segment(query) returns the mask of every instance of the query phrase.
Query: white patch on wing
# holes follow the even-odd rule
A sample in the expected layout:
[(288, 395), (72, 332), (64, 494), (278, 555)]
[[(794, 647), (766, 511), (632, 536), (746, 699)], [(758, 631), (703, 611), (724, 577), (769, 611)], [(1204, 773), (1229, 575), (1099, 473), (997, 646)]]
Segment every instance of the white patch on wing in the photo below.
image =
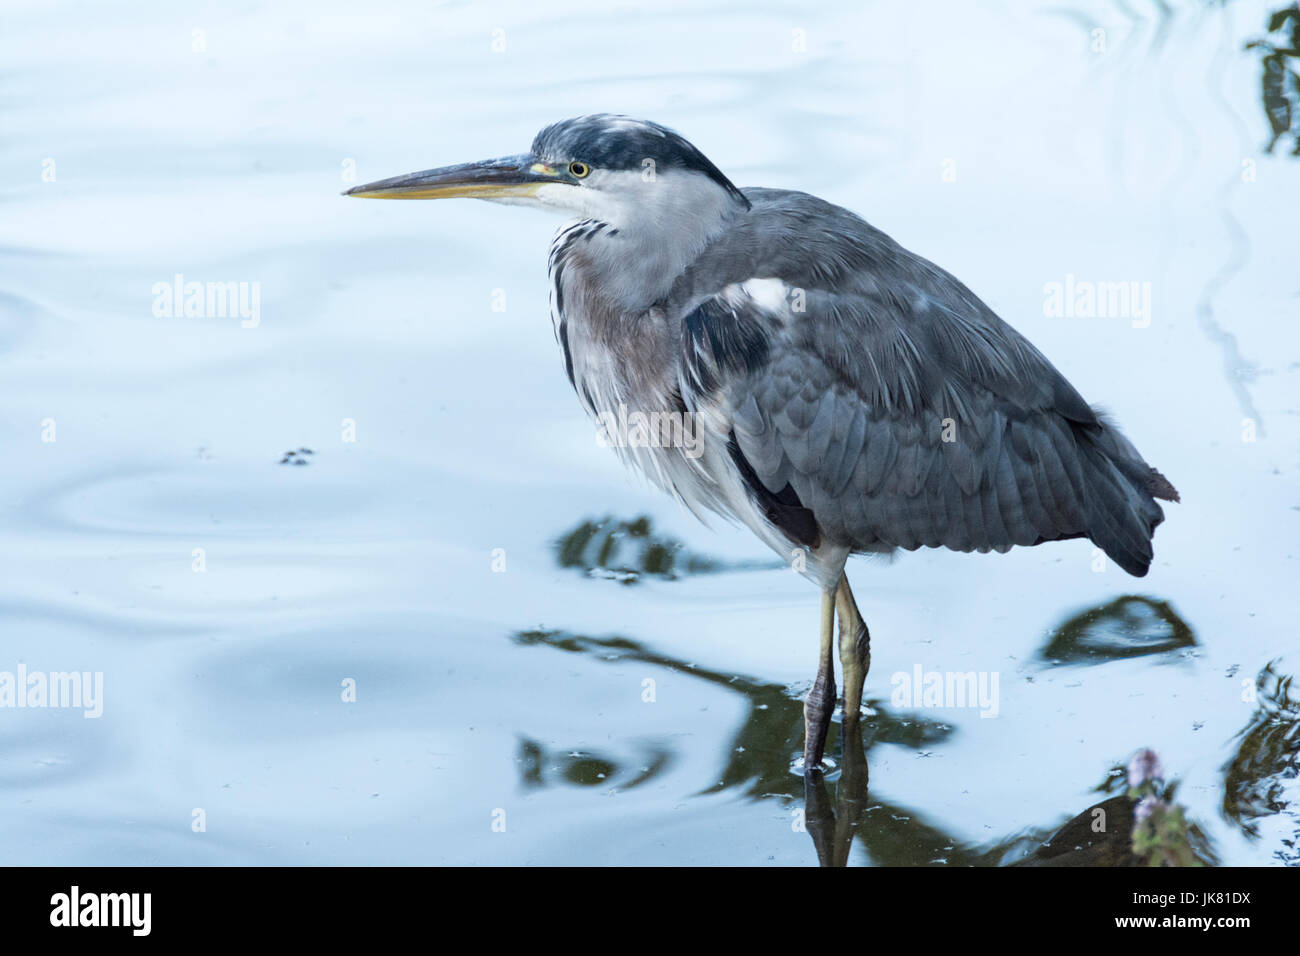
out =
[(722, 298), (734, 308), (742, 307), (747, 299), (763, 310), (776, 315), (785, 315), (790, 309), (789, 297), (790, 287), (778, 278), (754, 278), (741, 283), (734, 283), (725, 287), (721, 293)]

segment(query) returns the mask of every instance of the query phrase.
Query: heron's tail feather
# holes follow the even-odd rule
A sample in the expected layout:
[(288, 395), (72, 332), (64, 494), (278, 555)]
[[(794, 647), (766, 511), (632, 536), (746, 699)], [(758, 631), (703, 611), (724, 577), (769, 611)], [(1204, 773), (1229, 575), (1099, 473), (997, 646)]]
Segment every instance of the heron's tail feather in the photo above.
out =
[(1159, 499), (1177, 503), (1181, 500), (1178, 492), (1169, 480), (1155, 468), (1151, 468), (1147, 481), (1147, 489), (1152, 496)]
[(1178, 502), (1179, 496), (1175, 488), (1160, 472), (1146, 464), (1133, 446), (1113, 424), (1103, 418), (1101, 429), (1081, 437), (1080, 448), (1084, 452), (1082, 465), (1085, 483), (1088, 487), (1089, 537), (1129, 574), (1139, 577), (1146, 575), (1153, 558), (1151, 540), (1156, 527), (1164, 520), (1164, 513), (1156, 499)]

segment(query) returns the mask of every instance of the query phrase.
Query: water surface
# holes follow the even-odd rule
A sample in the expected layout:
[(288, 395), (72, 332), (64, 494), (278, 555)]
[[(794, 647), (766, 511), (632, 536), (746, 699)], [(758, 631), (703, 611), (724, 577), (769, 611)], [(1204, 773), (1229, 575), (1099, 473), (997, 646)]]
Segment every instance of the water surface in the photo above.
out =
[[(1155, 747), (1218, 861), (1237, 864), (1296, 862), (1295, 709), (1276, 684), (1296, 669), (1300, 302), (1295, 239), (1300, 170), (1286, 137), (1269, 155), (1257, 39), (1274, 4), (943, 4), (667, 3), (562, 9), (523, 3), (324, 3), (9, 3), (0, 37), (0, 449), (0, 670), (103, 672), (103, 716), (67, 709), (0, 709), (0, 856), (10, 863), (796, 864), (982, 865), (1013, 862), (1093, 802), (1136, 747)], [(644, 115), (680, 129), (740, 184), (802, 188), (847, 206), (953, 272), (1036, 343), (1091, 401), (1103, 403), (1179, 490), (1144, 580), (1095, 564), (1081, 540), (991, 556), (925, 552), (849, 566), (874, 641), (868, 717), (849, 762), (833, 730), (829, 786), (809, 792), (791, 768), (801, 747), (800, 700), (816, 668), (817, 593), (741, 530), (704, 526), (628, 475), (596, 440), (567, 384), (547, 313), (545, 250), (556, 223), (527, 210), (470, 203), (358, 203), (337, 196), (350, 183), (523, 149), (546, 121), (602, 110)], [(998, 674), (997, 713), (895, 704), (891, 677), (916, 670)], [(260, 319), (156, 316), (154, 286), (185, 279), (259, 283)], [(1150, 283), (1148, 316), (1052, 317), (1044, 287), (1069, 281)]]

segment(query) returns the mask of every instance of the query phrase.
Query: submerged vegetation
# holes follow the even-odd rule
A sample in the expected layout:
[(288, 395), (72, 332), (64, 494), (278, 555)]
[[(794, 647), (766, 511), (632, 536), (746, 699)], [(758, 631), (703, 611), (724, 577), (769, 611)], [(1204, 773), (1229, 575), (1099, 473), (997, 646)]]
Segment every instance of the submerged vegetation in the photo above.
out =
[(1157, 654), (1196, 646), (1196, 640), (1190, 627), (1168, 603), (1134, 595), (1127, 595), (1074, 616), (1058, 628), (1042, 651), (1042, 656), (1051, 661), (1063, 663), (1099, 663), (1103, 661)]
[(777, 562), (730, 562), (689, 552), (680, 541), (654, 532), (650, 517), (643, 515), (630, 520), (619, 520), (607, 515), (601, 518), (584, 520), (557, 540), (554, 547), (557, 561), (561, 567), (578, 569), (593, 577), (613, 579), (625, 584), (634, 584), (647, 576), (671, 580), (688, 575), (780, 566)]
[(1291, 676), (1280, 673), (1274, 660), (1258, 676), (1253, 687), (1256, 708), (1246, 725), (1236, 736), (1237, 751), (1223, 768), (1223, 814), (1250, 837), (1259, 838), (1261, 820), (1275, 815), (1288, 820), (1292, 834), (1281, 839), (1282, 847), (1274, 852), (1275, 858), (1288, 865), (1300, 865), (1300, 807), (1297, 783), (1300, 779), (1300, 700), (1293, 693)]
[(1290, 135), (1293, 140), (1292, 156), (1300, 156), (1300, 8), (1294, 3), (1272, 12), (1268, 21), (1268, 37), (1247, 42), (1244, 49), (1257, 51), (1261, 58), (1261, 102), (1273, 136), (1264, 148), (1270, 153), (1284, 136)]

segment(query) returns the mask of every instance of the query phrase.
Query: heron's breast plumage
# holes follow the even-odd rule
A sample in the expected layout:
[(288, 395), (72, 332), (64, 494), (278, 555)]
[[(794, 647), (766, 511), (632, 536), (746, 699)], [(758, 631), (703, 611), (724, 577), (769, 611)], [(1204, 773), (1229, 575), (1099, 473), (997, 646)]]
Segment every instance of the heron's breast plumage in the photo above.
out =
[[(603, 294), (598, 264), (588, 253), (607, 228), (590, 221), (570, 224), (557, 234), (550, 255), (551, 305), (552, 321), (572, 385), (602, 438), (610, 433), (607, 423), (625, 423), (639, 414), (646, 420), (664, 419), (683, 429), (666, 440), (611, 442), (621, 458), (704, 520), (709, 511), (747, 526), (785, 559), (802, 552), (809, 575), (833, 582), (845, 555), (832, 556), (825, 569), (810, 547), (787, 536), (757, 501), (734, 456), (733, 413), (727, 388), (736, 356), (748, 355), (751, 365), (762, 362), (768, 330), (751, 323), (739, 328), (730, 323), (702, 322), (697, 315), (660, 303), (641, 310), (625, 310)], [(772, 304), (782, 296), (778, 281), (728, 289), (728, 302), (753, 306), (752, 295)]]

